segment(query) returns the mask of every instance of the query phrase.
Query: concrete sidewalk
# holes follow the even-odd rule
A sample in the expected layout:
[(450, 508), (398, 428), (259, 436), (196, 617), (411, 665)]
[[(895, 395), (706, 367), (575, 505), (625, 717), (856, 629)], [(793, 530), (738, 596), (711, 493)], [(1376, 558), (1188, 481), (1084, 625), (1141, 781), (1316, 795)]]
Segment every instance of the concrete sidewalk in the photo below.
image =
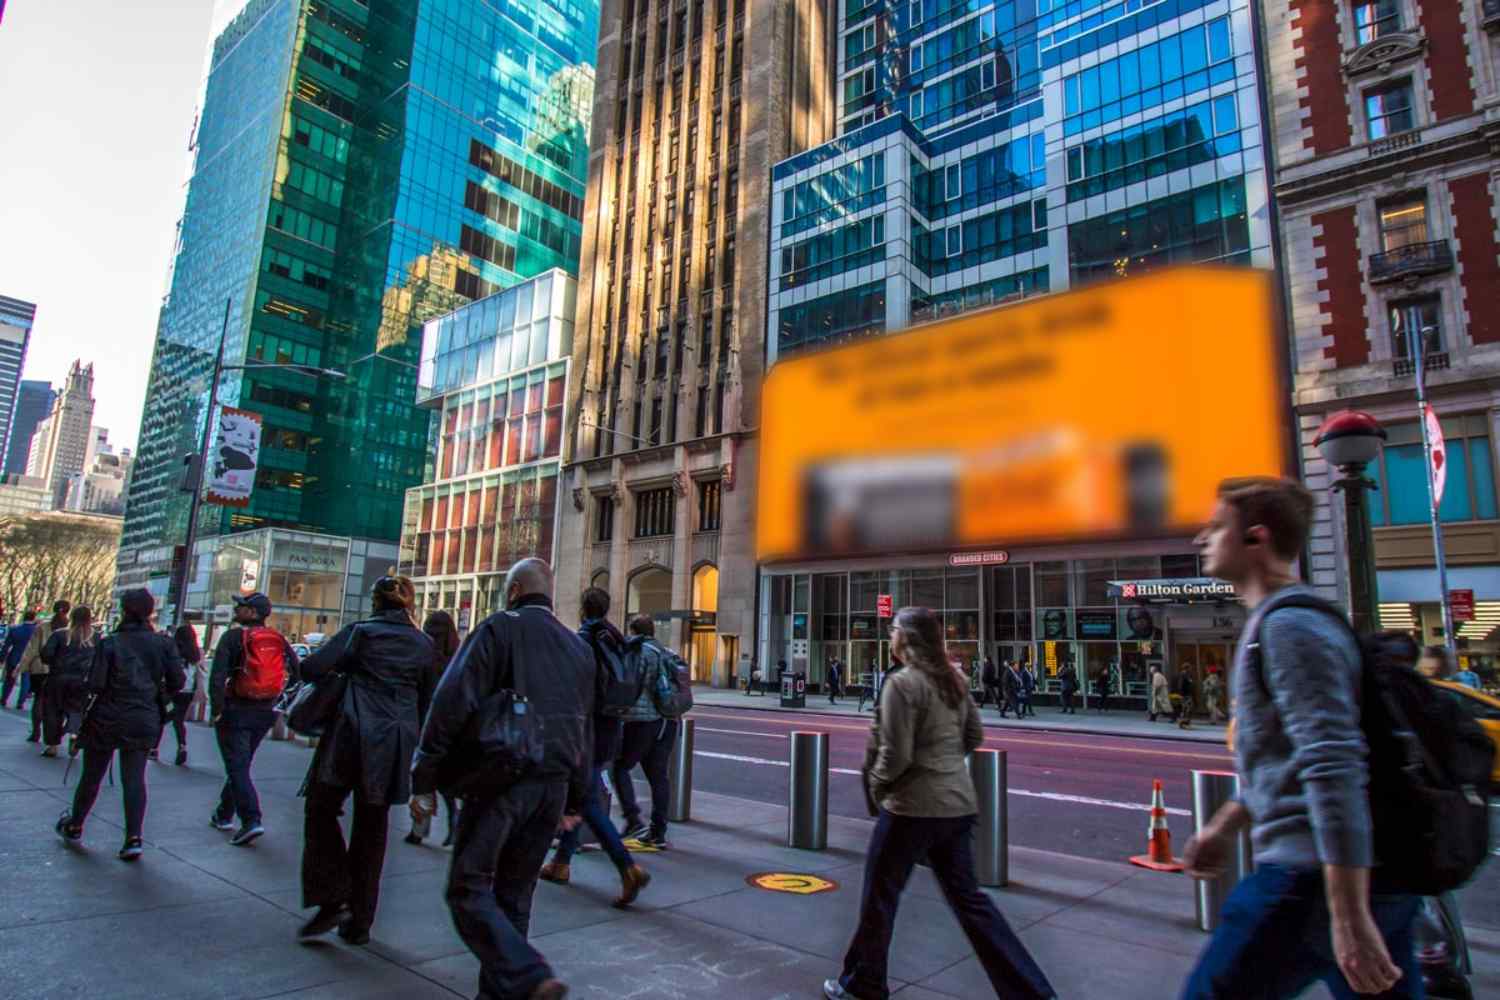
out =
[[(1180, 740), (1225, 745), (1226, 726), (1195, 719), (1190, 729), (1180, 729), (1169, 721), (1150, 722), (1142, 711), (1114, 709), (1106, 713), (1080, 708), (1074, 713), (1064, 714), (1055, 706), (1038, 706), (1036, 717), (1022, 720), (1011, 718), (1001, 719), (997, 708), (987, 706), (981, 709), (981, 717), (987, 729), (1069, 732), (1125, 737)], [(808, 694), (805, 709), (782, 709), (778, 693), (748, 695), (741, 690), (698, 685), (693, 688), (695, 704), (700, 707), (772, 711), (793, 713), (872, 718), (872, 711), (868, 705), (863, 712), (858, 710), (858, 697), (841, 697), (836, 705), (830, 705), (826, 695)]]
[[(394, 810), (380, 910), (369, 948), (350, 948), (337, 940), (301, 947), (293, 938), (304, 913), (298, 903), (302, 804), (295, 798), (310, 752), (293, 743), (267, 742), (255, 765), (269, 833), (251, 849), (234, 848), (206, 822), (221, 780), (209, 730), (190, 725), (191, 767), (151, 764), (146, 856), (135, 866), (114, 859), (121, 839), (119, 790), (105, 786), (80, 851), (61, 845), (49, 828), (69, 796), (61, 783), (64, 761), (39, 758), (16, 712), (0, 711), (0, 865), (8, 887), (0, 901), (0, 960), (7, 998), (320, 998), (445, 998), (474, 995), (477, 965), (454, 933), (441, 897), (447, 850), (405, 845), (405, 811)], [(812, 853), (785, 848), (785, 809), (698, 793), (692, 822), (672, 827), (673, 850), (641, 858), (654, 880), (631, 912), (607, 905), (619, 886), (612, 865), (598, 852), (576, 857), (572, 887), (538, 887), (532, 937), (579, 998), (818, 998), (822, 979), (835, 973), (855, 921), (869, 822), (830, 818), (830, 850)], [(1065, 999), (1170, 1000), (1205, 940), (1193, 927), (1188, 881), (1114, 864), (1019, 848), (1011, 850), (1011, 885), (993, 896)], [(893, 992), (905, 1000), (989, 996), (989, 987), (929, 873), (918, 871), (903, 901), (892, 953)], [(1500, 927), (1471, 927), (1478, 996), (1500, 996)], [(749, 874), (776, 871), (814, 874), (837, 883), (837, 889), (815, 895), (778, 894), (746, 885)]]

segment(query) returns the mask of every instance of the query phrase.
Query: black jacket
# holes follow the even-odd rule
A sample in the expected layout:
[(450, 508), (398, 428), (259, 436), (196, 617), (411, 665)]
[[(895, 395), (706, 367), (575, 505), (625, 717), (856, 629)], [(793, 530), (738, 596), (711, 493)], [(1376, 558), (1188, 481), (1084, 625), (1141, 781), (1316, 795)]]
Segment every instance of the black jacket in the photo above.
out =
[(424, 726), (413, 770), (413, 793), (431, 793), (450, 753), (461, 752), (461, 739), (481, 701), (502, 690), (511, 689), (527, 698), (545, 727), (546, 757), (541, 767), (529, 782), (568, 783), (568, 811), (576, 813), (581, 807), (591, 763), (592, 721), (597, 668), (590, 647), (556, 618), (546, 597), (532, 594), (508, 610), (490, 615), (468, 637), (440, 681)]
[[(260, 700), (242, 699), (233, 694), (233, 688), (229, 683), (233, 675), (243, 665), (244, 651), (244, 627), (236, 627), (227, 631), (221, 638), (215, 651), (210, 671), (208, 692), (211, 718), (217, 718), (224, 712), (239, 709), (274, 709), (278, 698)], [(283, 653), (285, 660), (286, 682), (289, 686), (299, 678), (299, 659), (289, 643), (282, 637)]]
[(88, 682), (89, 692), (97, 696), (80, 732), (80, 743), (95, 750), (149, 750), (157, 744), (162, 722), (162, 700), (184, 687), (185, 676), (182, 662), (171, 637), (154, 632), (147, 624), (123, 623), (116, 632), (98, 641), (95, 646)]
[(70, 630), (55, 630), (49, 637), (40, 654), (41, 658), (48, 666), (52, 683), (86, 682), (91, 672), (97, 641), (79, 645), (70, 644)]
[[(592, 650), (596, 667), (595, 705), (603, 704), (603, 688), (608, 679), (605, 663), (610, 656), (622, 661), (626, 654), (626, 639), (608, 619), (589, 619), (581, 623), (578, 634)], [(623, 724), (621, 718), (596, 714), (593, 718), (594, 735), (593, 742), (593, 762), (595, 767), (602, 767), (614, 759), (619, 752)]]
[(431, 639), (413, 624), (405, 611), (385, 611), (371, 618), (345, 627), (301, 664), (303, 677), (312, 682), (335, 671), (348, 676), (348, 687), (337, 718), (326, 727), (309, 769), (307, 780), (357, 791), (369, 805), (388, 805), (406, 802), (410, 793), (410, 768), (421, 725), (419, 706), (427, 701), (435, 651)]

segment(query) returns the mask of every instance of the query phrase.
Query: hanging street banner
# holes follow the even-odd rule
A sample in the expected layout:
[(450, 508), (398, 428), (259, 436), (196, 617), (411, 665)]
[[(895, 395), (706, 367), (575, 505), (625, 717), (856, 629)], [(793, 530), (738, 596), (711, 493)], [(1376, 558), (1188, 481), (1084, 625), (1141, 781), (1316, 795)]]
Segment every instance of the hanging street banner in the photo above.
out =
[(208, 487), (205, 503), (242, 508), (248, 506), (256, 474), (263, 416), (254, 412), (224, 406), (219, 413), (217, 445), (210, 458)]
[(1432, 484), (1435, 509), (1441, 504), (1446, 480), (1446, 456), (1445, 443), (1439, 419), (1431, 405), (1425, 405), (1425, 418), (1429, 441)]

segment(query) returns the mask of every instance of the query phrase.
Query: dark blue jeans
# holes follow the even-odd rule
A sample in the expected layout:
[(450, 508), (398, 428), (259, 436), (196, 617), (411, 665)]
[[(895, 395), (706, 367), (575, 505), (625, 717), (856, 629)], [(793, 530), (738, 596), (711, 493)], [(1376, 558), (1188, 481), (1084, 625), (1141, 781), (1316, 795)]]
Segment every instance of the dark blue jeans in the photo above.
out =
[[(1357, 996), (1340, 972), (1333, 954), (1323, 876), (1320, 869), (1292, 869), (1265, 863), (1237, 885), (1223, 906), (1220, 924), (1182, 991), (1182, 1000), (1272, 1000), (1297, 996), (1316, 981), (1323, 980), (1337, 1000), (1354, 1000)], [(1394, 963), (1404, 971), (1400, 982), (1379, 997), (1419, 1000), (1424, 996), (1421, 973), (1414, 952), (1412, 930), (1420, 899), (1413, 896), (1374, 896), (1371, 909)]]
[(226, 771), (226, 778), (216, 812), (220, 818), (231, 819), (237, 814), (242, 824), (251, 825), (261, 820), (261, 810), (257, 792), (250, 775), (255, 753), (274, 722), (274, 712), (268, 709), (225, 709), (215, 727), (217, 741)]
[(627, 722), (623, 728), (621, 751), (613, 767), (612, 776), (627, 828), (640, 822), (642, 811), (636, 796), (631, 774), (637, 765), (642, 767), (650, 787), (652, 800), (650, 834), (655, 837), (664, 837), (667, 831), (670, 790), (669, 762), (680, 723), (676, 719), (645, 722)]
[[(593, 768), (583, 805), (582, 816), (609, 857), (622, 872), (634, 863), (631, 855), (613, 824), (604, 805), (602, 777), (604, 766)], [(578, 848), (580, 839), (579, 827), (560, 834), (554, 860), (557, 864), (568, 864)]]
[(882, 809), (871, 838), (867, 856), (860, 919), (844, 961), (840, 983), (862, 1000), (888, 1000), (887, 963), (892, 931), (901, 894), (918, 860), (925, 854), (949, 904), (998, 996), (1013, 1000), (1045, 1000), (1056, 995), (1047, 978), (989, 898), (976, 884), (972, 851), (973, 829), (976, 817), (932, 818), (895, 815)]

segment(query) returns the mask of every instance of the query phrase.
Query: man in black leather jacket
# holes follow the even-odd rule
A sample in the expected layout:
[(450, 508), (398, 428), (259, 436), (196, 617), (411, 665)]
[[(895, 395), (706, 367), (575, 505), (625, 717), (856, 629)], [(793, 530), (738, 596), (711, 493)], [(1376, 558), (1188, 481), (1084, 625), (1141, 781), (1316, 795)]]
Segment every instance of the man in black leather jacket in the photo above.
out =
[(506, 688), (525, 696), (544, 724), (545, 756), (540, 768), (491, 800), (466, 800), (461, 810), (445, 896), (457, 931), (481, 963), (479, 997), (554, 1000), (566, 993), (541, 954), (526, 941), (534, 886), (554, 833), (577, 824), (591, 770), (592, 721), (597, 666), (590, 648), (551, 612), (551, 568), (540, 559), (526, 559), (511, 568), (504, 583), (508, 610), (491, 615), (475, 629), (448, 667), (432, 699), (413, 767), (412, 816), (431, 815), (438, 775), (453, 770), (451, 755), (466, 753), (461, 738), (484, 699)]

